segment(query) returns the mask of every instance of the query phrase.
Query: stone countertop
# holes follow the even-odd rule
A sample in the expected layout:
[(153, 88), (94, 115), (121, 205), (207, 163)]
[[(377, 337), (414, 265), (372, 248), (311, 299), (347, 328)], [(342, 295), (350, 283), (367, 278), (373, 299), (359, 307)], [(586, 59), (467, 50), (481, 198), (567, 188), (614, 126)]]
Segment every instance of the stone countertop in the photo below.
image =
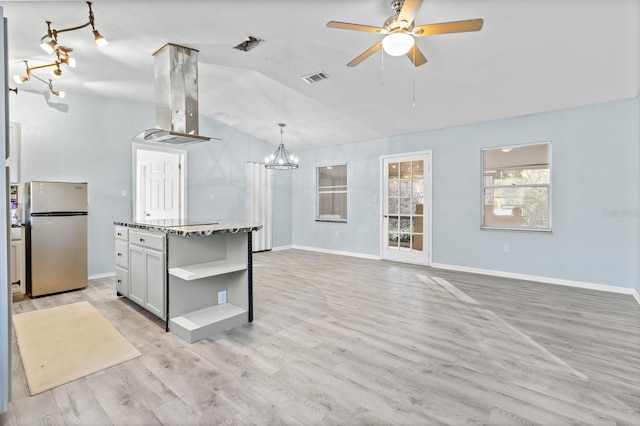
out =
[(169, 219), (159, 219), (161, 220), (133, 221), (114, 221), (114, 225), (137, 229), (163, 232), (172, 235), (191, 237), (198, 236), (207, 236), (216, 234), (233, 233), (247, 233), (261, 229), (262, 225), (239, 222), (210, 220), (191, 220)]

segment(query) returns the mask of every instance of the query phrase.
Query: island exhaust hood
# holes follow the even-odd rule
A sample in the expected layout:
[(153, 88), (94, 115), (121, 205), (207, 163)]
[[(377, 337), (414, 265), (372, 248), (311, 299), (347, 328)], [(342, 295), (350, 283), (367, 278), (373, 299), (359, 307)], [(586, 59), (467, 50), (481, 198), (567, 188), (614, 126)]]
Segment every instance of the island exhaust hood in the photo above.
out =
[(198, 135), (198, 71), (197, 50), (174, 44), (168, 43), (153, 54), (155, 63), (154, 72), (156, 103), (156, 128), (146, 130), (137, 135), (134, 140), (150, 142), (155, 142), (174, 145), (208, 141), (219, 138), (212, 138)]

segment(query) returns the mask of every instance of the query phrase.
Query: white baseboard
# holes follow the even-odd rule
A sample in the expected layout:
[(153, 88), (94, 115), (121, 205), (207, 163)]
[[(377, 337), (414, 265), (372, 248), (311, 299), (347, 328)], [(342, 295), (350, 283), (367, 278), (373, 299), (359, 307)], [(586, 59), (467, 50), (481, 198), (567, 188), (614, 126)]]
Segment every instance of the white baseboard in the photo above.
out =
[(594, 290), (623, 294), (628, 294), (633, 296), (640, 305), (640, 293), (634, 289), (624, 287), (601, 284), (577, 281), (532, 275), (507, 272), (445, 264), (434, 263), (430, 265), (432, 268), (471, 273), (522, 280), (538, 282)]
[(272, 250), (273, 251), (280, 251), (290, 249), (293, 247), (290, 245), (286, 246), (273, 247)]
[(295, 249), (331, 254), (360, 258), (374, 260), (381, 260), (380, 256), (376, 255), (368, 255), (360, 253), (334, 250), (302, 246), (294, 245), (289, 248)]
[(115, 276), (115, 271), (113, 272), (111, 272), (100, 274), (91, 275), (87, 278), (90, 280), (94, 279), (98, 279), (110, 277)]

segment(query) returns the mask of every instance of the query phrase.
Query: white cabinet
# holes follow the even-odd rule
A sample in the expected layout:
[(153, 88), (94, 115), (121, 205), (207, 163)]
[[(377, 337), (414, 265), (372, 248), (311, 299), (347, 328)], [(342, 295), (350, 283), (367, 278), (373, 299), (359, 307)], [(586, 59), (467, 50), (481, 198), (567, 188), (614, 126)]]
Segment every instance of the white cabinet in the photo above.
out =
[(116, 290), (118, 295), (129, 297), (129, 271), (128, 269), (129, 265), (128, 234), (128, 229), (124, 227), (116, 226), (115, 231), (115, 250), (116, 272)]
[(10, 266), (12, 289), (15, 287), (20, 289), (18, 294), (25, 294), (25, 261), (23, 235), (23, 227), (12, 227), (11, 230), (10, 253)]
[(166, 286), (166, 264), (164, 246), (165, 234), (146, 231), (129, 230), (128, 237), (128, 253), (127, 257), (128, 269), (128, 298), (162, 319), (165, 319), (165, 312), (166, 300), (165, 296)]

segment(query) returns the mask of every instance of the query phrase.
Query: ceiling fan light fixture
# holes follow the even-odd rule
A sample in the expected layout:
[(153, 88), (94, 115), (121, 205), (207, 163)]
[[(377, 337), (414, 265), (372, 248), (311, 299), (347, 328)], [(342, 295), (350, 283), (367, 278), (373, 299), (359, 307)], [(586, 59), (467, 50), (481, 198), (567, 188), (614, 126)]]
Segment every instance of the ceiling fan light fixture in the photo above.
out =
[(386, 53), (392, 56), (401, 56), (407, 54), (414, 45), (415, 41), (413, 37), (407, 33), (401, 32), (397, 32), (386, 35), (382, 41), (382, 47)]

